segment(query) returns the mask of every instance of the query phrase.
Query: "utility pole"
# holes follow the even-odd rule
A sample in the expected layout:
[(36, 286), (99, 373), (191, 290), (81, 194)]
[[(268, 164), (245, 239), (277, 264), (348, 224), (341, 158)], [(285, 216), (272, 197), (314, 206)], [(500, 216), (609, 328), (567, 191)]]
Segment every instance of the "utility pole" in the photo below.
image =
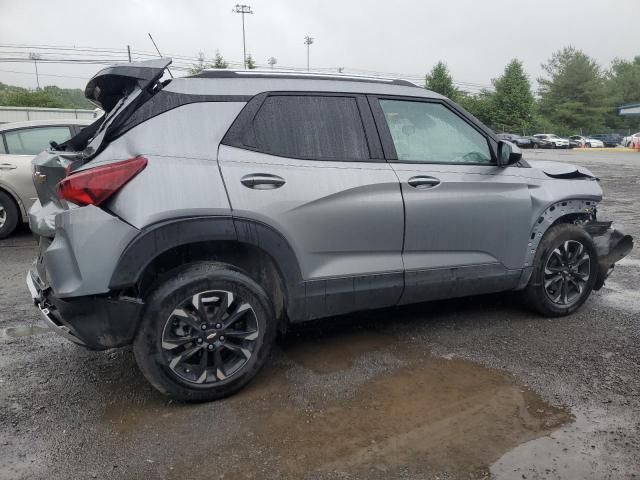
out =
[(307, 46), (307, 71), (309, 71), (310, 67), (309, 57), (310, 45), (314, 43), (314, 38), (309, 36), (305, 36), (305, 40), (304, 42)]
[(246, 54), (245, 28), (244, 18), (245, 14), (254, 14), (250, 6), (243, 4), (241, 5), (237, 3), (233, 11), (235, 13), (240, 13), (242, 17), (242, 24), (243, 46), (243, 61), (244, 69), (247, 69)]
[(130, 45), (127, 45), (128, 60), (130, 64), (132, 61), (130, 47)]
[(277, 59), (274, 57), (269, 57), (269, 60), (268, 58), (267, 62), (270, 66), (273, 71), (274, 66), (277, 62)]
[(40, 55), (37, 53), (29, 53), (29, 59), (33, 60), (34, 62), (36, 76), (37, 82), (37, 87), (38, 91), (40, 89), (39, 78), (38, 70), (37, 65), (37, 61), (40, 60)]

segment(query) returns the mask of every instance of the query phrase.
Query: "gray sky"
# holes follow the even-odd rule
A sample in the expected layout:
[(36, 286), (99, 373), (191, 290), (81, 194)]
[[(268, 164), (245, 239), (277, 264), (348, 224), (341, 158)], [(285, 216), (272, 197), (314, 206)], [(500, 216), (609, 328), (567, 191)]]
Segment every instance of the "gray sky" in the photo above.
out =
[[(513, 57), (521, 58), (532, 81), (541, 73), (540, 65), (556, 50), (570, 44), (585, 51), (606, 67), (614, 57), (629, 58), (640, 54), (639, 0), (426, 0), (420, 1), (248, 0), (255, 13), (246, 17), (247, 49), (258, 63), (265, 64), (269, 56), (277, 57), (279, 67), (304, 67), (306, 63), (305, 34), (316, 38), (311, 50), (311, 69), (345, 67), (345, 72), (365, 70), (423, 76), (439, 58), (447, 63), (456, 81), (485, 85), (501, 73), (506, 63)], [(199, 50), (212, 57), (218, 48), (227, 60), (242, 62), (241, 18), (232, 11), (235, 1), (207, 0), (0, 0), (0, 44), (19, 44), (97, 47), (123, 49), (128, 43), (134, 51), (153, 51), (147, 32), (151, 32), (163, 53), (195, 56)], [(87, 79), (102, 66), (96, 65), (39, 64), (42, 85), (54, 84), (64, 87), (83, 87)], [(0, 82), (36, 87), (33, 64), (1, 62)], [(28, 50), (0, 48), (0, 57), (27, 55)], [(72, 56), (87, 58), (87, 54), (68, 51)], [(31, 75), (10, 73), (6, 70), (27, 72)], [(43, 56), (55, 54), (41, 50)], [(52, 77), (45, 74), (79, 78)]]

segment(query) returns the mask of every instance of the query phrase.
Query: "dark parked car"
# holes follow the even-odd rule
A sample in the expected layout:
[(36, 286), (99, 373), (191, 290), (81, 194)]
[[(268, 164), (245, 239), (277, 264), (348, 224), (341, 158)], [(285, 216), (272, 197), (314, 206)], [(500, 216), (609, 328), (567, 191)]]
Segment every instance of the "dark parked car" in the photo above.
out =
[(532, 140), (528, 137), (523, 137), (516, 134), (502, 133), (496, 135), (503, 140), (508, 141), (514, 144), (520, 148), (533, 148), (533, 144)]

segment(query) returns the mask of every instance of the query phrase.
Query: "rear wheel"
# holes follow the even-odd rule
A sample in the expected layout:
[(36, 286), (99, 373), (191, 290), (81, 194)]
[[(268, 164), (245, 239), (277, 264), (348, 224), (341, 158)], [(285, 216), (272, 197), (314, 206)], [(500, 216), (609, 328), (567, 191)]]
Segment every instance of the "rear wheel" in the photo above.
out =
[(15, 229), (19, 221), (19, 211), (17, 206), (12, 197), (0, 190), (0, 239), (8, 237)]
[(580, 227), (568, 224), (561, 224), (550, 228), (543, 238), (538, 248), (534, 262), (534, 270), (528, 285), (524, 292), (528, 305), (545, 316), (554, 317), (568, 315), (577, 310), (586, 300), (590, 294), (596, 281), (598, 273), (597, 253), (590, 235)]
[(163, 393), (179, 400), (188, 401), (206, 401), (225, 397), (239, 390), (253, 378), (265, 362), (275, 337), (276, 327), (272, 307), (263, 289), (246, 275), (225, 264), (204, 263), (187, 267), (159, 286), (151, 295), (134, 344), (134, 352), (140, 369), (153, 386)]

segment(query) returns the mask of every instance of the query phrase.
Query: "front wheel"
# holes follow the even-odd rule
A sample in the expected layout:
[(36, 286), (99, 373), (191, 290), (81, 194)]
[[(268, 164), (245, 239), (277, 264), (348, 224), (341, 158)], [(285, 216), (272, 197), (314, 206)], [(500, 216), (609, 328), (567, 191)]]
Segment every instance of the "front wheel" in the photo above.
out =
[(549, 229), (541, 241), (535, 256), (533, 273), (524, 293), (527, 304), (535, 310), (545, 316), (552, 317), (564, 316), (573, 313), (587, 300), (595, 284), (598, 273), (597, 253), (590, 235), (583, 229), (575, 225), (567, 224), (559, 224)]
[(225, 397), (239, 390), (253, 378), (265, 362), (275, 338), (277, 329), (272, 306), (263, 289), (248, 276), (227, 264), (203, 263), (188, 266), (157, 287), (147, 300), (147, 307), (134, 343), (134, 353), (140, 369), (149, 382), (162, 393), (182, 401), (207, 401)]

